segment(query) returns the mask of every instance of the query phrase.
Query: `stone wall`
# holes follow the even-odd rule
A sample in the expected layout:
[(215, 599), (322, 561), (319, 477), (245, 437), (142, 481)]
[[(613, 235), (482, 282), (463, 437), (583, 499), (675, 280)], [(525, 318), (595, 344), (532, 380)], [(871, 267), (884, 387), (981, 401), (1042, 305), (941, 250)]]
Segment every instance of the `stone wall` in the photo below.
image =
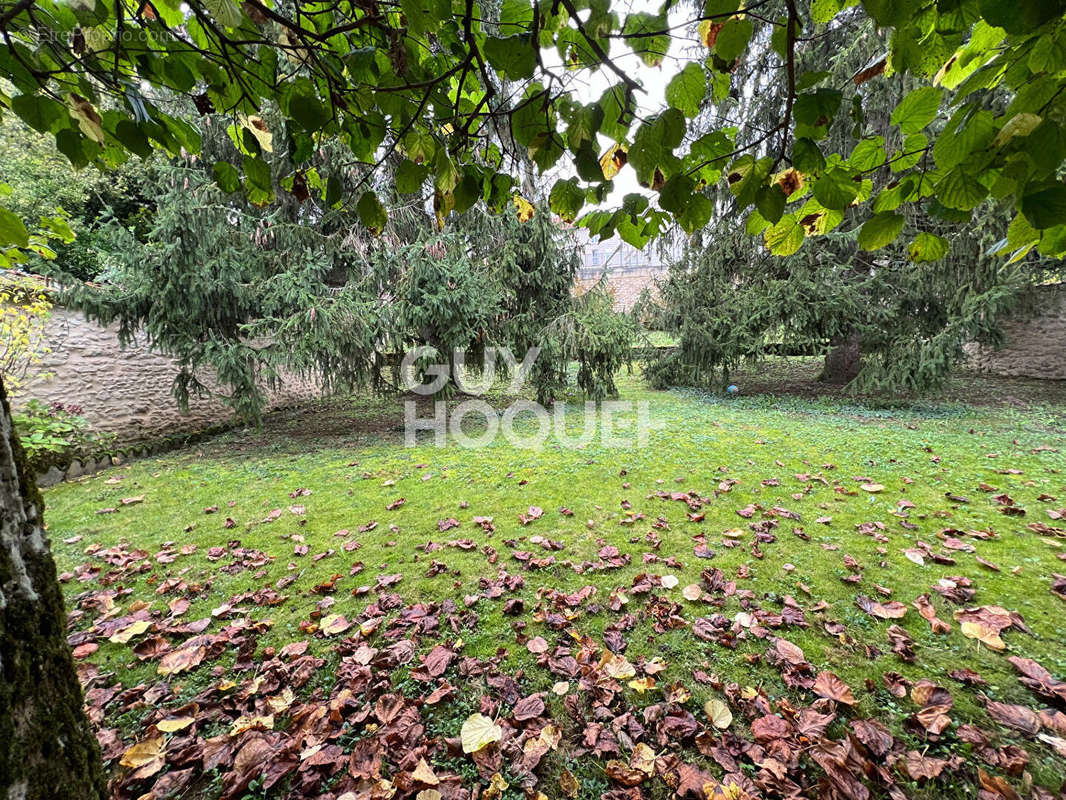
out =
[(1020, 316), (1004, 323), (1005, 343), (999, 350), (974, 344), (966, 347), (972, 365), (980, 370), (1006, 376), (1066, 380), (1066, 282), (1037, 287), (1037, 295), (1033, 314)]
[[(36, 369), (49, 378), (28, 380), (12, 401), (16, 409), (32, 398), (47, 403), (55, 401), (82, 406), (83, 415), (95, 430), (115, 433), (120, 441), (136, 441), (174, 433), (196, 432), (233, 419), (232, 411), (218, 400), (190, 398), (189, 414), (181, 414), (170, 390), (178, 368), (172, 359), (151, 351), (141, 342), (120, 348), (116, 326), (105, 328), (88, 321), (78, 312), (56, 306), (47, 325), (47, 342), (52, 351)], [(278, 408), (320, 395), (320, 386), (315, 382), (294, 377), (286, 380), (280, 390), (270, 394), (270, 408)], [(211, 385), (209, 375), (200, 377), (205, 384)]]
[[(665, 276), (665, 271), (659, 268), (618, 271), (608, 270), (607, 286), (614, 299), (614, 308), (618, 311), (629, 311), (635, 304), (646, 287), (655, 291), (655, 281)], [(599, 274), (588, 278), (579, 277), (577, 281), (577, 289), (578, 293), (586, 291), (598, 282)]]

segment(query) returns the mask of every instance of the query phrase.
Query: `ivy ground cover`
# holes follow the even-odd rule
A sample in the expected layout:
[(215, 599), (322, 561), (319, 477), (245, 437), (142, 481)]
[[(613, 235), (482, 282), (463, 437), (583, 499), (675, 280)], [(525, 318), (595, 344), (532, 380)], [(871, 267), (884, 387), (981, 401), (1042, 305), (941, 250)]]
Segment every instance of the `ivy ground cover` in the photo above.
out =
[(517, 448), (501, 439), (482, 449), (402, 445), (393, 408), (337, 402), (308, 414), (128, 465), (46, 491), (46, 519), (68, 602), (70, 638), (116, 798), (317, 798), (321, 800), (507, 798), (693, 798), (1060, 797), (1066, 774), (1066, 421), (1055, 410), (934, 407), (885, 411), (851, 404), (651, 392), (624, 380), (622, 397), (648, 401), (656, 427), (644, 448)]

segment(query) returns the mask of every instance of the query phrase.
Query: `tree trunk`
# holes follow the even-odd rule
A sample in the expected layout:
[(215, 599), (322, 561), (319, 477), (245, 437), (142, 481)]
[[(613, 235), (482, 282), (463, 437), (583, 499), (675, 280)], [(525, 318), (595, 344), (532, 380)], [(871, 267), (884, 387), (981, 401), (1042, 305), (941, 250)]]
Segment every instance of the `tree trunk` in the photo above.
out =
[(102, 800), (107, 795), (99, 749), (83, 709), (83, 696), (65, 634), (65, 614), (55, 566), (43, 528), (41, 513), (43, 506), (32, 475), (26, 467), (22, 450), (16, 438), (4, 388), (0, 380), (0, 800)]
[(861, 368), (861, 347), (858, 332), (851, 332), (846, 335), (834, 337), (831, 341), (831, 350), (825, 357), (823, 371), (819, 377), (820, 381), (835, 385), (844, 385), (850, 383), (858, 374)]

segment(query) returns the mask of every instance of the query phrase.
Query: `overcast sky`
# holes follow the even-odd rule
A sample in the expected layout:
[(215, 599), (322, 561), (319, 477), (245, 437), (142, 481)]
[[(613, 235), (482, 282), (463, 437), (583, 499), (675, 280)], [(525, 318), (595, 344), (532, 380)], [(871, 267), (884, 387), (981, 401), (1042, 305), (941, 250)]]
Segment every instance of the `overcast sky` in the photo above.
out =
[[(698, 42), (695, 37), (688, 39), (683, 38), (688, 32), (684, 27), (673, 31), (670, 47), (660, 67), (648, 67), (636, 53), (622, 40), (613, 40), (609, 54), (616, 65), (641, 84), (645, 91), (637, 93), (638, 115), (644, 117), (651, 116), (666, 108), (665, 95), (666, 83), (692, 58), (683, 52)], [(608, 68), (602, 67), (593, 72), (587, 71), (573, 73), (572, 89), (577, 99), (585, 104), (598, 100), (609, 87), (620, 82), (618, 76)], [(627, 166), (614, 178), (614, 189), (603, 206), (617, 207), (626, 193), (639, 192), (650, 196), (655, 193), (638, 185), (634, 170)], [(662, 3), (649, 0), (631, 0), (617, 4), (616, 10), (622, 25), (630, 12), (656, 13)], [(692, 10), (687, 8), (679, 11), (675, 8), (669, 15), (670, 26), (678, 25), (692, 18)], [(547, 67), (564, 71), (558, 53), (554, 50), (541, 52)], [(563, 178), (575, 174), (571, 162), (565, 158), (565, 165), (558, 174)], [(598, 152), (602, 155), (613, 142), (600, 135)], [(585, 19), (589, 13), (585, 11), (580, 16)]]

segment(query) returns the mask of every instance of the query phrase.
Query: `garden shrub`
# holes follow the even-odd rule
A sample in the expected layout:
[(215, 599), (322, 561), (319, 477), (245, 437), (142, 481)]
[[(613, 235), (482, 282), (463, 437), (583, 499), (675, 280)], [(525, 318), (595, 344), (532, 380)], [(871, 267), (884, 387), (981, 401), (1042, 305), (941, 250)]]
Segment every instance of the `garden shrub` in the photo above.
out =
[(57, 402), (48, 405), (38, 400), (30, 400), (25, 407), (15, 412), (13, 416), (15, 427), (25, 451), (28, 463), (38, 474), (53, 466), (64, 468), (77, 458), (100, 458), (112, 453), (115, 435), (91, 431), (89, 424), (81, 415), (81, 407)]
[(32, 279), (6, 272), (0, 276), (0, 376), (9, 390), (21, 388), (26, 378), (33, 371), (37, 377), (48, 377), (36, 369), (50, 351), (45, 337), (45, 326), (51, 313), (52, 305), (47, 293), (40, 284)]

